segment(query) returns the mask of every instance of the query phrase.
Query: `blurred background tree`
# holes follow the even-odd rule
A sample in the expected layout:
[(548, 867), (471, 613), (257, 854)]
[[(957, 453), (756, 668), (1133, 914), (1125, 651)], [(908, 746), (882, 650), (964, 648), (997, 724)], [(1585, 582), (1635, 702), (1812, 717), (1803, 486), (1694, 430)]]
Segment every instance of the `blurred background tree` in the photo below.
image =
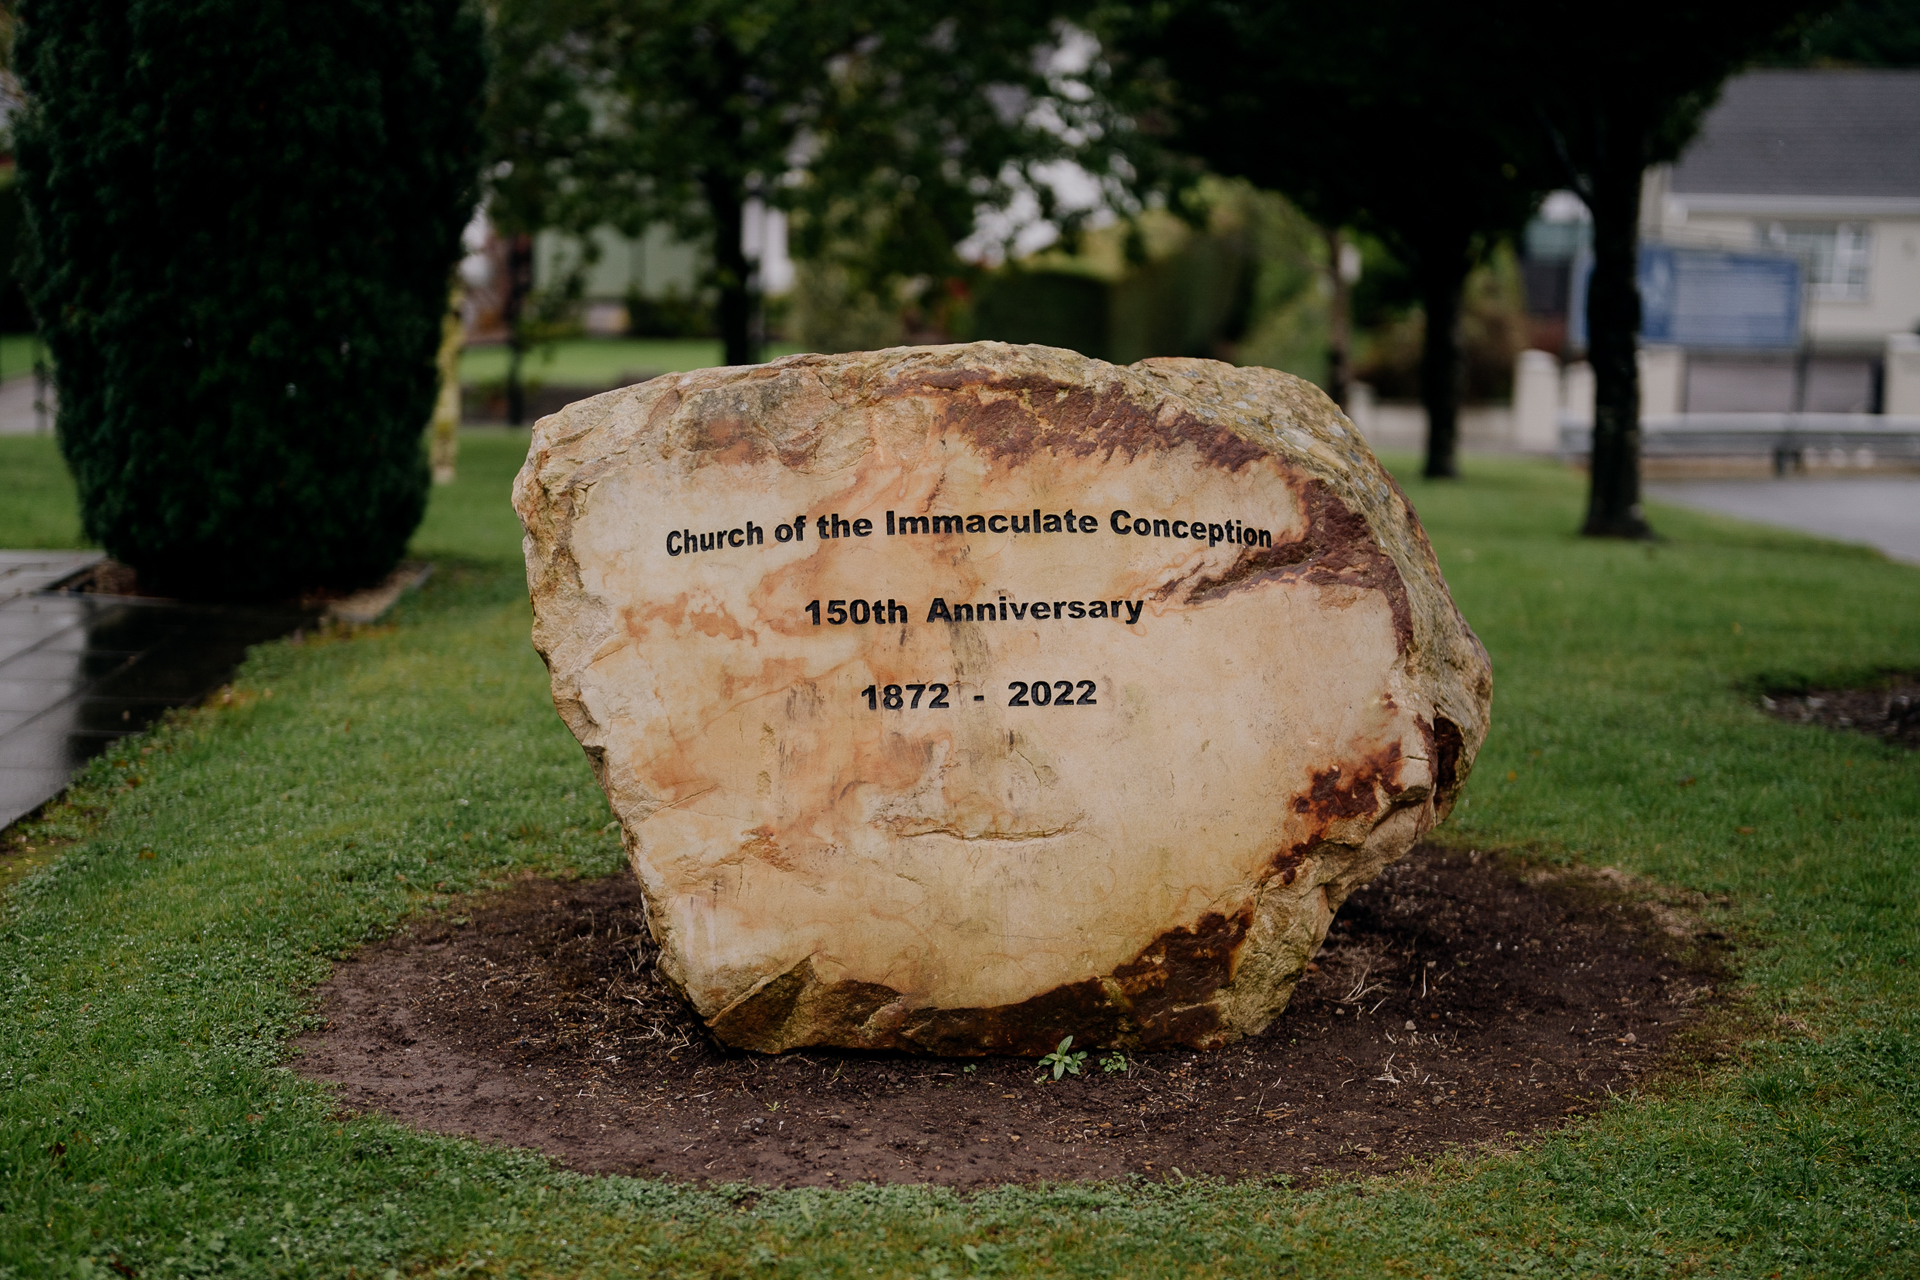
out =
[(1920, 66), (1920, 4), (1912, 0), (1852, 0), (1824, 10), (1815, 10), (1783, 28), (1764, 48), (1759, 59), (1763, 64), (1779, 66), (1910, 68)]
[[(33, 327), (30, 310), (19, 281), (20, 248), (24, 241), (25, 218), (14, 160), (13, 120), (23, 101), (14, 66), (14, 46), (18, 25), (14, 2), (0, 2), (0, 336), (30, 333)], [(0, 367), (0, 376), (15, 376), (22, 371), (15, 367)]]
[[(0, 166), (0, 334), (18, 334), (32, 331), (31, 314), (19, 281), (20, 250), (25, 234), (25, 215), (15, 166)], [(9, 377), (22, 372), (15, 367), (0, 371)]]
[(1109, 171), (1102, 97), (1058, 61), (1068, 5), (969, 0), (935, 9), (898, 0), (854, 0), (831, 6), (795, 0), (500, 0), (495, 26), (498, 69), (489, 128), (494, 161), (490, 188), (502, 226), (558, 226), (583, 237), (605, 225), (633, 237), (660, 223), (707, 247), (726, 362), (756, 361), (765, 334), (752, 228), (760, 208), (791, 210), (795, 249), (844, 314), (923, 296), (931, 307), (943, 305), (943, 282), (959, 268), (953, 248), (973, 230), (977, 212), (1027, 190), (1047, 206), (1052, 190), (1037, 171), (1069, 157), (1094, 175)]
[(1162, 5), (1108, 9), (1102, 31), (1127, 63), (1132, 96), (1157, 144), (1198, 158), (1214, 171), (1283, 193), (1325, 228), (1358, 227), (1386, 245), (1412, 281), (1423, 311), (1420, 393), (1429, 418), (1426, 475), (1455, 475), (1461, 383), (1460, 316), (1466, 278), (1503, 238), (1516, 233), (1544, 191), (1536, 174), (1515, 163), (1511, 103), (1498, 89), (1512, 74), (1509, 45), (1456, 7), (1394, 2), (1358, 7), (1290, 2), (1254, 5), (1234, 0), (1188, 0)]
[(1587, 294), (1588, 351), (1596, 385), (1589, 501), (1582, 532), (1590, 536), (1640, 538), (1652, 535), (1640, 501), (1640, 400), (1637, 357), (1640, 307), (1636, 276), (1642, 180), (1648, 166), (1674, 159), (1695, 133), (1726, 77), (1784, 39), (1782, 34), (1834, 7), (1797, 0), (1764, 0), (1729, 10), (1635, 2), (1563, 22), (1548, 20), (1532, 8), (1505, 0), (1483, 11), (1486, 30), (1520, 33), (1532, 41), (1535, 54), (1516, 65), (1516, 82), (1524, 85), (1528, 113), (1539, 125), (1528, 166), (1544, 181), (1570, 188), (1580, 196), (1593, 217), (1593, 267)]
[[(1426, 324), (1417, 284), (1406, 267), (1376, 240), (1361, 233), (1354, 238), (1365, 266), (1353, 290), (1352, 313), (1358, 336), (1353, 373), (1384, 400), (1420, 400)], [(1511, 394), (1515, 359), (1528, 345), (1526, 304), (1519, 263), (1511, 246), (1502, 242), (1469, 274), (1462, 287), (1458, 330), (1460, 354), (1459, 387), (1462, 405), (1505, 402)]]
[(572, 33), (596, 19), (597, 6), (577, 0), (543, 0), (539, 4), (505, 0), (489, 6), (490, 75), (483, 124), (487, 157), (485, 192), (487, 217), (505, 245), (500, 309), (509, 353), (506, 387), (508, 423), (521, 426), (526, 416), (524, 361), (529, 348), (564, 312), (577, 290), (577, 277), (534, 305), (534, 238), (545, 229), (591, 223), (596, 215), (595, 194), (607, 177), (593, 166), (607, 161), (603, 152), (583, 146), (597, 122), (591, 98), (609, 74)]
[(86, 532), (152, 589), (203, 597), (262, 597), (377, 580), (397, 561), (423, 511), (428, 480), (422, 437), (436, 393), (435, 359), (451, 269), (475, 197), (485, 68), (480, 13), (462, 0), (345, 0), (326, 6), (235, 0), (30, 0), (22, 6), (18, 64), (28, 101), (17, 127), (20, 182), (29, 221), (28, 294), (59, 379), (58, 441), (77, 482)]
[(1314, 379), (1325, 375), (1328, 314), (1324, 247), (1319, 229), (1285, 198), (1243, 182), (1205, 175), (1178, 192), (1182, 211), (1148, 207), (977, 276), (968, 309), (954, 318), (954, 336), (1064, 346), (1122, 364), (1153, 356), (1191, 356), (1268, 365)]

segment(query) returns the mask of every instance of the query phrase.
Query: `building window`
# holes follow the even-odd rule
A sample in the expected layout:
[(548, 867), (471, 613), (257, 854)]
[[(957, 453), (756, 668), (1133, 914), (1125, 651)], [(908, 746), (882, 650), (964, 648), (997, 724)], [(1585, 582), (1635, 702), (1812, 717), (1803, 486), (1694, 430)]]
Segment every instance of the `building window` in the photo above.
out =
[(1867, 286), (1871, 244), (1869, 223), (1846, 223), (1767, 222), (1758, 225), (1759, 239), (1764, 247), (1798, 256), (1807, 266), (1812, 297), (1819, 300), (1866, 301), (1868, 294)]

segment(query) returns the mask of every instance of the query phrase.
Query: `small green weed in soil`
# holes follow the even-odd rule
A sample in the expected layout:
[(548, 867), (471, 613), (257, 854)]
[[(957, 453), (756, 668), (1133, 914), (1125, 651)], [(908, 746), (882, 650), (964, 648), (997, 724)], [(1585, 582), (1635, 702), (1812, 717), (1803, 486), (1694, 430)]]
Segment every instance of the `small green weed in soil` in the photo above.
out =
[(1577, 540), (1579, 479), (1543, 464), (1473, 460), (1457, 485), (1407, 481), (1460, 603), (1495, 659), (1495, 729), (1444, 838), (1456, 847), (1521, 848), (1546, 865), (1578, 859), (1723, 900), (1751, 1035), (1731, 1055), (1512, 1147), (1440, 1157), (1396, 1177), (1295, 1189), (1260, 1177), (1225, 1181), (1166, 1170), (1099, 1184), (1007, 1186), (968, 1195), (911, 1185), (780, 1191), (564, 1172), (542, 1158), (339, 1111), (336, 1095), (286, 1069), (287, 1042), (310, 1028), (308, 997), (339, 955), (392, 932), (406, 915), (523, 875), (599, 876), (620, 868), (619, 846), (583, 758), (553, 713), (529, 624), (506, 487), (525, 438), (472, 434), (415, 547), (441, 569), (383, 635), (260, 649), (237, 680), (234, 704), (182, 717), (95, 764), (49, 823), (73, 842), (6, 893), (0, 933), (0, 1276), (144, 1275), (715, 1276), (1567, 1274), (1882, 1275), (1914, 1270), (1920, 1152), (1920, 912), (1915, 755), (1892, 746), (1767, 716), (1741, 683), (1764, 671), (1920, 667), (1920, 574), (1858, 550), (1659, 508), (1657, 548)]

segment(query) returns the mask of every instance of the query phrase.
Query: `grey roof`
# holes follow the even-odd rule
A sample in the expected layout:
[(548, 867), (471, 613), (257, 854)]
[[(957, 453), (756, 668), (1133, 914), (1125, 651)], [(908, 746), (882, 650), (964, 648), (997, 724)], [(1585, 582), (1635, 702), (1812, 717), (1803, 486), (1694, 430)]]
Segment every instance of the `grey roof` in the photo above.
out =
[(1670, 189), (1677, 194), (1758, 195), (1849, 197), (1920, 197), (1920, 70), (1767, 70), (1747, 73), (1729, 80), (1698, 135), (1673, 167)]

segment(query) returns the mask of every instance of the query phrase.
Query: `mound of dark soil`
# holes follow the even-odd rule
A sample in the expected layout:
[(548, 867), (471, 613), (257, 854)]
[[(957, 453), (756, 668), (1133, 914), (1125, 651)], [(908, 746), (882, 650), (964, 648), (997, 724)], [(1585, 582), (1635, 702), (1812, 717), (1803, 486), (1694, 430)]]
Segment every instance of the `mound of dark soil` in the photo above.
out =
[(1817, 723), (1827, 727), (1853, 731), (1911, 749), (1920, 749), (1920, 675), (1910, 674), (1873, 687), (1811, 690), (1779, 693), (1761, 698), (1763, 708), (1778, 718), (1797, 723)]
[(1091, 1054), (1063, 1079), (1024, 1059), (952, 1060), (816, 1051), (769, 1058), (720, 1049), (654, 976), (637, 885), (628, 876), (564, 884), (532, 880), (463, 914), (436, 916), (340, 965), (322, 994), (326, 1028), (303, 1042), (299, 1070), (339, 1084), (345, 1103), (430, 1129), (540, 1149), (576, 1169), (784, 1185), (908, 1180), (971, 1187), (1004, 1182), (1185, 1174), (1321, 1176), (1394, 1166), (1407, 1159), (1526, 1133), (1592, 1107), (1645, 1071), (1712, 984), (1711, 936), (1691, 937), (1683, 915), (1610, 873), (1530, 874), (1490, 856), (1423, 846), (1348, 901), (1289, 1010), (1263, 1035), (1215, 1053)]

